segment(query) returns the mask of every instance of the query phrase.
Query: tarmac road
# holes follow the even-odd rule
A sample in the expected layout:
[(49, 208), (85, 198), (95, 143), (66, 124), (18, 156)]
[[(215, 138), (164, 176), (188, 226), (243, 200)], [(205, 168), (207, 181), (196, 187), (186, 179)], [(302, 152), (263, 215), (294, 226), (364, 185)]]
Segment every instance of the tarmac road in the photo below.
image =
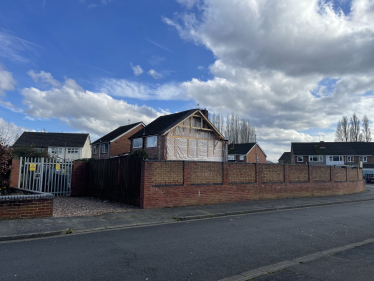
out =
[(209, 219), (172, 224), (67, 236), (16, 242), (0, 243), (0, 280), (149, 280), (217, 280), (256, 268), (365, 240), (374, 237), (374, 201), (363, 202), (265, 213)]

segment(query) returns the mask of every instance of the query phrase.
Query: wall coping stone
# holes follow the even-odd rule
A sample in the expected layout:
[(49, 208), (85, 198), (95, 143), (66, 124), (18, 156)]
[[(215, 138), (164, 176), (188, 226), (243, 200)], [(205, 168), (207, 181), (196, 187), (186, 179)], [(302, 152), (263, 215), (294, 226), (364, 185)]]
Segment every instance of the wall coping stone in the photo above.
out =
[(27, 190), (19, 188), (11, 187), (10, 189), (14, 190), (18, 190), (29, 194), (25, 195), (12, 195), (0, 196), (0, 201), (5, 201), (24, 200), (45, 199), (47, 199), (54, 198), (55, 196), (51, 193), (47, 193), (35, 191)]

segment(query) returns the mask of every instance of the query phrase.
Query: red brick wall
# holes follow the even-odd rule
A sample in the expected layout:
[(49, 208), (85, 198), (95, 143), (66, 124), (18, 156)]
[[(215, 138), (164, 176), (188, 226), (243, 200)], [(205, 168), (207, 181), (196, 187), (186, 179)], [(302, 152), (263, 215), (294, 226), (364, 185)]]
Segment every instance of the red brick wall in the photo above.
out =
[(110, 155), (111, 157), (119, 155), (119, 154), (128, 153), (131, 151), (131, 143), (129, 139), (128, 138), (142, 129), (144, 128), (142, 127), (144, 126), (140, 125), (118, 139), (114, 141), (110, 144)]
[(313, 181), (330, 181), (331, 166), (309, 166), (309, 168), (312, 172)]
[(153, 175), (152, 180), (153, 178), (153, 185), (176, 185), (183, 184), (183, 162), (172, 162), (168, 161), (170, 162), (155, 162), (152, 173)]
[[(313, 175), (319, 180), (325, 178), (327, 169), (329, 177), (333, 167), (322, 167), (326, 169), (319, 169), (314, 166), (309, 166), (308, 173), (309, 178), (307, 182), (290, 182), (291, 165), (274, 165), (254, 164), (255, 170), (250, 164), (238, 163), (215, 163), (207, 162), (205, 163), (185, 161), (183, 169), (183, 184), (175, 185), (154, 185), (154, 170), (163, 173), (161, 166), (168, 162), (145, 161), (143, 165), (141, 183), (141, 207), (146, 209), (151, 208), (158, 208), (210, 204), (251, 200), (272, 199), (319, 196), (338, 195), (360, 192), (365, 190), (365, 183), (361, 179), (354, 182), (339, 182), (334, 180), (336, 174), (333, 173), (330, 181), (313, 181)], [(283, 175), (284, 182), (272, 182), (264, 183), (264, 179), (272, 181), (280, 181), (280, 175)], [(302, 169), (302, 177), (293, 177), (293, 179), (306, 179), (306, 172)], [(221, 184), (212, 184), (214, 172), (218, 178), (215, 182), (221, 182)], [(348, 168), (348, 170), (353, 170), (357, 174), (362, 174), (362, 170), (352, 169)], [(255, 182), (243, 183), (248, 180), (252, 181), (254, 176), (255, 172)], [(165, 173), (170, 173), (170, 171), (165, 170)], [(199, 173), (200, 178), (196, 179)], [(180, 171), (180, 167), (175, 168)], [(250, 173), (249, 177), (246, 173)], [(192, 184), (198, 182), (200, 184)]]
[(53, 201), (52, 197), (47, 199), (34, 199), (20, 200), (0, 201), (0, 219), (11, 219), (26, 218), (49, 217), (53, 216)]
[(332, 167), (332, 169), (335, 179), (335, 181), (346, 181), (347, 174), (347, 170), (344, 168), (336, 168)]
[(84, 196), (85, 194), (85, 190), (87, 186), (88, 182), (88, 162), (86, 161), (74, 161), (72, 175), (72, 176), (71, 197), (80, 196)]
[(348, 181), (357, 181), (357, 169), (349, 169), (347, 170), (348, 172)]
[(288, 167), (289, 171), (289, 181), (292, 182), (308, 182), (309, 180), (309, 173), (308, 166), (295, 165), (291, 165)]
[(18, 187), (19, 174), (20, 168), (20, 160), (18, 159), (12, 159), (12, 165), (10, 179), (10, 187)]
[(266, 157), (265, 155), (260, 148), (257, 147), (257, 148), (254, 147), (247, 155), (246, 163), (247, 162), (252, 163), (256, 163), (256, 152), (257, 152), (257, 156), (259, 159), (259, 161), (257, 163), (266, 163)]

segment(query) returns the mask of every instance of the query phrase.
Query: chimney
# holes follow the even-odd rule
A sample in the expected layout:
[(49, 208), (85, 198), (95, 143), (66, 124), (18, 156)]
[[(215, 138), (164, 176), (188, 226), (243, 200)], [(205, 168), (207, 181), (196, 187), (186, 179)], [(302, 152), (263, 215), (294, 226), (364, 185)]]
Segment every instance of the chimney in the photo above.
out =
[(209, 114), (207, 109), (201, 109), (200, 111), (202, 112), (207, 119), (209, 119)]
[(324, 141), (320, 141), (320, 149), (325, 149), (325, 145)]
[(229, 150), (234, 149), (235, 144), (233, 143), (231, 144), (229, 144)]

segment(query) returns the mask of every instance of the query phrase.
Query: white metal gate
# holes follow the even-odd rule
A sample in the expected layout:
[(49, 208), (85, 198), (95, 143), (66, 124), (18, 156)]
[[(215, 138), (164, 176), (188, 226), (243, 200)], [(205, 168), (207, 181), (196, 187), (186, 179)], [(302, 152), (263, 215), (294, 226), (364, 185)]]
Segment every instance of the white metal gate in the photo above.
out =
[(72, 175), (73, 161), (69, 160), (56, 159), (34, 158), (24, 158), (20, 157), (20, 163), (19, 180), (18, 187), (29, 190), (36, 191), (53, 193), (56, 196), (70, 196), (71, 192), (71, 183)]

